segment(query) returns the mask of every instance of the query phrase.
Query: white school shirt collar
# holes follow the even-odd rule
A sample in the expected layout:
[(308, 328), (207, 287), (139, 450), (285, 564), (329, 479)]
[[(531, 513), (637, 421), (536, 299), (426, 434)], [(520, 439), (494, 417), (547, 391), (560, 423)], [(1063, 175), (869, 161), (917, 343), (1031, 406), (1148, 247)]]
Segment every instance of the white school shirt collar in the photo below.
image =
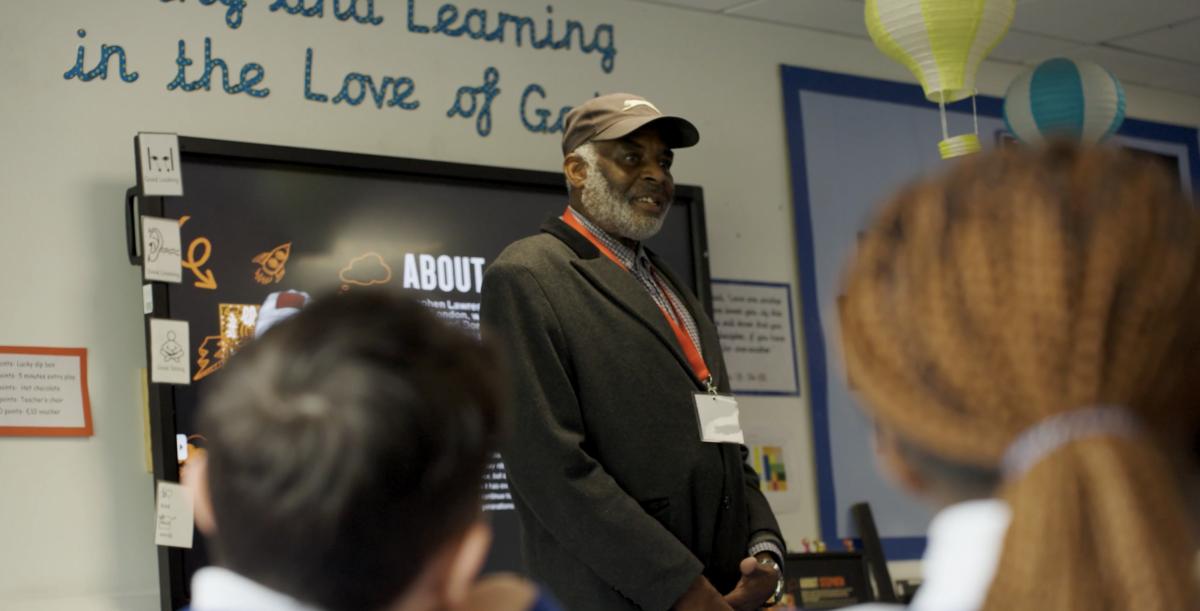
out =
[(320, 611), (315, 607), (309, 606), (286, 595), (269, 588), (227, 569), (211, 566), (200, 569), (193, 577), (191, 611)]
[(931, 522), (929, 532), (929, 546), (923, 559), (924, 578), (910, 608), (914, 611), (973, 611), (982, 607), (997, 568), (1005, 537), (1011, 518), (1011, 510), (1005, 502), (994, 498), (960, 503), (944, 508)]
[[(997, 498), (963, 502), (946, 507), (936, 515), (929, 527), (927, 548), (922, 561), (923, 580), (908, 611), (975, 611), (981, 608), (995, 574), (1005, 537), (1011, 518), (1011, 511), (1007, 504)], [(901, 609), (895, 605), (869, 604), (852, 607), (853, 611), (880, 611)]]

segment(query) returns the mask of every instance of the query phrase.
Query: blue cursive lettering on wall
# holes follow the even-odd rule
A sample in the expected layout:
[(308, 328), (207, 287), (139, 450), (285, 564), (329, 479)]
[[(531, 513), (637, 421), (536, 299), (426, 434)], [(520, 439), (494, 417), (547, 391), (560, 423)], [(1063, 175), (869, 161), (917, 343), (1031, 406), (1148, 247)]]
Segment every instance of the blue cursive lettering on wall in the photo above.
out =
[(613, 26), (609, 24), (600, 24), (593, 28), (589, 41), (584, 24), (578, 21), (570, 20), (565, 21), (563, 34), (556, 39), (552, 5), (546, 7), (547, 17), (540, 38), (537, 23), (532, 17), (515, 15), (505, 12), (496, 12), (493, 24), (489, 25), (489, 13), (486, 9), (472, 8), (462, 13), (457, 5), (450, 3), (441, 4), (436, 13), (436, 20), (432, 26), (418, 23), (416, 16), (416, 0), (407, 0), (408, 32), (424, 34), (434, 33), (456, 38), (466, 36), (472, 39), (504, 43), (510, 36), (517, 47), (524, 46), (526, 39), (533, 49), (576, 49), (585, 54), (598, 53), (601, 57), (601, 68), (606, 73), (611, 73), (614, 68), (616, 52)]
[[(461, 7), (453, 1), (438, 0), (437, 10), (427, 7), (423, 14), (418, 8), (416, 0), (407, 0), (407, 29), (408, 33), (503, 43), (540, 50), (577, 50), (583, 55), (598, 55), (602, 71), (612, 73), (617, 52), (613, 25), (604, 23), (589, 25), (573, 19), (559, 19), (553, 5), (545, 5), (545, 16), (519, 15), (484, 7)], [(308, 47), (305, 52), (303, 99), (322, 104), (360, 106), (369, 101), (378, 109), (393, 108), (412, 111), (420, 107), (413, 78), (335, 69), (334, 80), (324, 74), (326, 81), (317, 80), (314, 48)], [(254, 98), (268, 97), (272, 90), (265, 85), (267, 70), (253, 60), (240, 65), (215, 55), (213, 38), (203, 37), (203, 58), (189, 56), (186, 39), (178, 39), (175, 76), (166, 86), (167, 91), (211, 91), (217, 77), (221, 90), (230, 95), (243, 93)], [(459, 87), (446, 113), (446, 117), (472, 119), (478, 137), (489, 137), (493, 127), (493, 104), (501, 93), (499, 69), (489, 65), (483, 72), (482, 84)], [(323, 19), (328, 14), (341, 21), (378, 26), (385, 19), (375, 11), (375, 0), (270, 0), (269, 12)], [(524, 128), (533, 133), (552, 134), (564, 132), (566, 115), (572, 108), (549, 103), (544, 87), (533, 81), (522, 91), (518, 116)], [(99, 58), (90, 70), (86, 66), (86, 43), (78, 46), (74, 65), (62, 75), (65, 80), (88, 81), (107, 78), (115, 57), (121, 80), (128, 84), (139, 80), (139, 73), (128, 69), (126, 52), (120, 45), (100, 44)], [(240, 29), (249, 0), (195, 0), (194, 4), (224, 7), (224, 21), (230, 29)], [(76, 35), (83, 40), (88, 32), (79, 28)], [(488, 5), (495, 0), (475, 0), (476, 4)], [(159, 0), (165, 3), (187, 0)]]
[[(344, 77), (341, 89), (332, 99), (332, 104), (346, 104), (352, 106), (357, 106), (367, 99), (368, 94), (376, 107), (381, 109), (385, 106), (396, 107), (406, 110), (414, 110), (420, 106), (419, 100), (411, 99), (415, 92), (415, 84), (412, 78), (385, 76), (377, 84), (373, 76), (352, 71)], [(305, 75), (305, 98), (311, 101), (325, 103), (330, 102), (329, 95), (314, 92), (312, 86), (312, 78), (314, 55), (312, 48), (308, 48), (306, 52)]]
[[(490, 134), (492, 126), (492, 119), (491, 106), (493, 99), (502, 91), (498, 86), (500, 74), (496, 67), (488, 67), (484, 73), (484, 83), (478, 87), (463, 86), (459, 88), (454, 104), (447, 112), (447, 117), (460, 116), (466, 118), (476, 117), (476, 131), (482, 137), (486, 137)], [(470, 104), (469, 108), (464, 106), (464, 100), (469, 100)], [(481, 94), (484, 98), (481, 104), (478, 99)]]
[(201, 5), (209, 6), (218, 2), (227, 7), (226, 15), (225, 19), (227, 24), (231, 29), (235, 29), (239, 28), (242, 22), (243, 14), (246, 4), (246, 0), (199, 0)]
[(306, 50), (305, 77), (305, 98), (311, 101), (324, 102), (328, 102), (328, 95), (312, 92), (312, 73), (313, 51), (311, 47)]
[(202, 88), (206, 91), (211, 90), (211, 79), (214, 68), (221, 71), (222, 87), (227, 94), (243, 93), (258, 98), (266, 97), (270, 92), (269, 88), (254, 89), (265, 78), (265, 70), (260, 64), (252, 62), (245, 64), (240, 70), (238, 83), (231, 86), (228, 66), (224, 60), (212, 57), (211, 38), (204, 37), (204, 60), (202, 77), (189, 83), (186, 78), (186, 68), (194, 63), (187, 55), (185, 42), (181, 39), (178, 44), (178, 53), (176, 61), (178, 68), (176, 78), (167, 85), (168, 90), (180, 89), (189, 92)]
[[(227, 8), (225, 19), (227, 26), (232, 29), (238, 29), (242, 23), (243, 15), (246, 4), (246, 0), (199, 0), (199, 3), (204, 6), (209, 6), (219, 3), (223, 5)], [(174, 0), (159, 0), (164, 3), (176, 1)], [(177, 0), (181, 3), (185, 0)]]
[(536, 124), (530, 121), (527, 109), (531, 96), (535, 94), (544, 100), (546, 96), (544, 88), (535, 82), (526, 88), (521, 97), (520, 108), (520, 120), (527, 130), (536, 133), (545, 133), (549, 134), (562, 132), (564, 128), (565, 118), (572, 108), (571, 106), (562, 106), (559, 110), (555, 121), (550, 124), (550, 118), (555, 112), (545, 108), (537, 108), (533, 112), (539, 119)]
[[(94, 68), (88, 71), (84, 70), (83, 65), (85, 54), (85, 47), (81, 43), (78, 47), (75, 65), (63, 75), (65, 80), (76, 78), (84, 82), (90, 81), (96, 78), (103, 80), (107, 79), (109, 65), (114, 55), (118, 60), (118, 71), (120, 79), (128, 84), (137, 80), (140, 75), (136, 72), (128, 72), (126, 56), (124, 49), (118, 45), (101, 44), (101, 58)], [(78, 29), (77, 36), (82, 39), (88, 34), (82, 29)]]
[[(365, 0), (366, 8), (366, 14), (359, 14), (358, 0), (332, 0), (334, 16), (341, 21), (353, 20), (359, 23), (377, 26), (383, 22), (384, 17), (375, 15), (374, 0)], [(269, 9), (272, 13), (282, 10), (289, 14), (298, 14), (305, 17), (324, 17), (324, 0), (275, 0)], [(347, 5), (344, 9), (343, 4)]]
[(272, 12), (283, 10), (290, 14), (299, 14), (306, 17), (319, 16), (323, 16), (324, 10), (324, 5), (323, 0), (315, 0), (315, 4), (309, 8), (305, 6), (306, 0), (277, 0), (268, 8)]
[(430, 30), (429, 26), (416, 24), (415, 15), (415, 5), (414, 1), (410, 0), (407, 3), (407, 23), (408, 31), (415, 33), (427, 34)]

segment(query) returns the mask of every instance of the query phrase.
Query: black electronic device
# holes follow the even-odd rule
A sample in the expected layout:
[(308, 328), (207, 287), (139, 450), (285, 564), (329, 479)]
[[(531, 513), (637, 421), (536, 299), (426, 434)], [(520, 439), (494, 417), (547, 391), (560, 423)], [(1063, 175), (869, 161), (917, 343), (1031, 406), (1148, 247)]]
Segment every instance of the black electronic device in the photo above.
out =
[[(128, 191), (125, 204), (129, 258), (134, 265), (141, 265), (140, 215), (177, 219), (181, 225), (182, 284), (148, 283), (153, 308), (146, 316), (147, 345), (150, 318), (185, 320), (190, 324), (189, 356), (192, 384), (185, 386), (150, 384), (149, 399), (154, 471), (157, 480), (179, 481), (178, 448), (201, 447), (203, 431), (193, 430), (193, 415), (204, 395), (206, 379), (253, 334), (258, 308), (269, 293), (292, 288), (316, 294), (386, 285), (411, 291), (444, 317), (477, 330), (481, 271), (512, 241), (537, 233), (544, 220), (564, 213), (567, 199), (562, 174), (193, 138), (178, 138), (184, 190), (183, 197), (142, 197), (136, 187)], [(676, 186), (676, 200), (661, 232), (646, 244), (662, 256), (712, 312), (702, 191), (696, 186)], [(482, 494), (496, 533), (488, 570), (520, 570), (518, 522), (506, 498), (507, 482), (499, 459), (489, 469)], [(190, 601), (190, 574), (206, 562), (201, 538), (196, 551), (159, 547), (160, 586), (163, 611), (175, 610)]]
[(785, 575), (784, 596), (782, 601), (771, 609), (779, 611), (837, 609), (874, 600), (863, 554), (859, 552), (819, 552), (817, 553), (789, 554), (786, 559), (784, 570)]
[(862, 543), (863, 554), (872, 577), (877, 595), (877, 600), (884, 602), (898, 602), (893, 585), (882, 545), (869, 503), (862, 502), (851, 506), (851, 513)]

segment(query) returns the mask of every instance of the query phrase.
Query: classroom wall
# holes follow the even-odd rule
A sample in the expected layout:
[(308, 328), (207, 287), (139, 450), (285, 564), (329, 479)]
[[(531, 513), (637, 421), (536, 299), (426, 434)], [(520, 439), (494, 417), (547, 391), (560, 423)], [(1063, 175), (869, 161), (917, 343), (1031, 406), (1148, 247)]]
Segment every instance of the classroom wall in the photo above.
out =
[[(121, 199), (135, 180), (131, 139), (136, 131), (167, 131), (193, 136), (545, 170), (560, 168), (559, 135), (530, 132), (519, 119), (521, 94), (531, 82), (545, 87), (544, 108), (575, 104), (597, 92), (634, 91), (698, 124), (702, 145), (677, 154), (676, 178), (705, 188), (713, 277), (797, 283), (790, 191), (778, 67), (782, 63), (901, 80), (911, 79), (864, 40), (621, 0), (558, 0), (550, 2), (557, 28), (570, 18), (582, 22), (589, 36), (597, 24), (611, 24), (617, 51), (611, 73), (604, 72), (599, 55), (409, 32), (408, 7), (418, 24), (433, 25), (440, 2), (378, 0), (374, 12), (385, 19), (378, 26), (270, 12), (268, 0), (248, 0), (239, 29), (229, 28), (222, 3), (128, 0), (92, 1), (42, 0), (35, 3), (5, 3), (0, 20), (0, 135), (5, 145), (0, 153), (0, 345), (87, 347), (95, 436), (81, 439), (0, 438), (0, 609), (151, 610), (158, 606), (156, 557), (152, 539), (153, 481), (146, 469), (138, 371), (144, 364), (139, 271), (126, 260)], [(189, 57), (201, 57), (204, 37), (236, 73), (246, 61), (262, 64), (270, 94), (262, 98), (214, 91), (170, 91), (178, 42), (185, 40)], [(348, 72), (411, 77), (419, 109), (321, 103), (305, 99), (305, 49), (313, 48), (312, 88), (333, 97)], [(798, 450), (787, 465), (794, 484), (812, 490), (810, 423), (804, 398), (744, 398), (744, 417), (789, 432)], [(1200, 99), (1128, 86), (1129, 113), (1140, 118), (1200, 126)], [(489, 65), (501, 75), (488, 137), (479, 136), (474, 119), (446, 117), (460, 85), (479, 86)], [(86, 69), (96, 65), (101, 44), (121, 45), (139, 79), (127, 84), (116, 76), (116, 61), (107, 80), (64, 79), (82, 42), (86, 48)], [(547, 17), (547, 1), (464, 0), (456, 6), (531, 16), (541, 25)], [(817, 535), (815, 500), (809, 495), (797, 510), (779, 515), (788, 539)], [(987, 63), (978, 80), (983, 93), (1002, 94), (1017, 67)]]

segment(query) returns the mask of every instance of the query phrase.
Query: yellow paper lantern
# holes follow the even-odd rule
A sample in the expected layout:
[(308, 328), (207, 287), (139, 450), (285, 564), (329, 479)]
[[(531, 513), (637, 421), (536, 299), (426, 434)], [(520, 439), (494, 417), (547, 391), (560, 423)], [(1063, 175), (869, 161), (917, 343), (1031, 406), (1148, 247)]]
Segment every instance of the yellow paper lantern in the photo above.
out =
[(949, 136), (944, 104), (975, 96), (975, 76), (980, 64), (1007, 32), (1015, 12), (1015, 0), (866, 0), (865, 19), (869, 34), (876, 45), (884, 54), (908, 68), (919, 81), (928, 100), (939, 104), (943, 135), (939, 148), (942, 157), (947, 158), (977, 152), (981, 149), (976, 119), (975, 133)]

